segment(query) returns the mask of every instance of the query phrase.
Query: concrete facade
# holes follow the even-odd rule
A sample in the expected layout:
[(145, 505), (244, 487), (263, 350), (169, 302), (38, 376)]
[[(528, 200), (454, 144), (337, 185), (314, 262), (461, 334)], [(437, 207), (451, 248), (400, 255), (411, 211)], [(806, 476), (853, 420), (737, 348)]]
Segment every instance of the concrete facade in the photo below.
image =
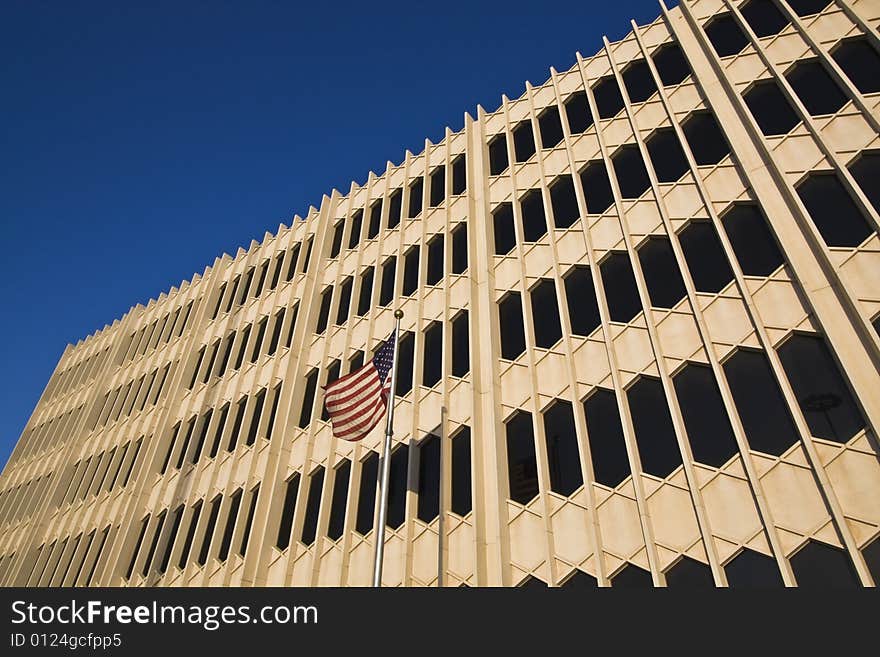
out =
[[(877, 54), (880, 2), (873, 0), (819, 2), (689, 0), (587, 57), (492, 111), (465, 117), (463, 129), (355, 185), (230, 257), (65, 350), (0, 479), (0, 585), (368, 586), (375, 533), (370, 489), (383, 434), (379, 427), (360, 443), (338, 442), (322, 417), (320, 385), (347, 372), (389, 335), (398, 307), (413, 357), (409, 389), (396, 404), (391, 511), (383, 582), (390, 586), (437, 586), (440, 546), (444, 586), (587, 585), (806, 585), (828, 583), (873, 586), (880, 575), (880, 392), (880, 248), (878, 206), (880, 90), (873, 88), (866, 63), (843, 56), (842, 43)], [(817, 94), (803, 62), (823, 70), (842, 100), (828, 112), (834, 93)], [(383, 265), (395, 255), (394, 278), (383, 285)], [(822, 210), (842, 192), (833, 217)]]

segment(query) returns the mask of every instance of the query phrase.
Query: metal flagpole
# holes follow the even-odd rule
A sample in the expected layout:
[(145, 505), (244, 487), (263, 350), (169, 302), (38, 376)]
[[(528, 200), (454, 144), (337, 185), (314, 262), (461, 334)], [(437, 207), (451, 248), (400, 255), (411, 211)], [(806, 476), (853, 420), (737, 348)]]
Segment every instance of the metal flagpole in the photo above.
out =
[(393, 420), (398, 360), (398, 348), (400, 325), (400, 321), (404, 313), (398, 309), (394, 314), (396, 321), (394, 336), (393, 356), (391, 374), (391, 384), (388, 398), (387, 417), (384, 446), (382, 457), (382, 465), (379, 494), (380, 498), (378, 524), (374, 554), (374, 564), (373, 587), (380, 587), (381, 583), (383, 564), (386, 520), (388, 488), (390, 475), (390, 460), (393, 430)]

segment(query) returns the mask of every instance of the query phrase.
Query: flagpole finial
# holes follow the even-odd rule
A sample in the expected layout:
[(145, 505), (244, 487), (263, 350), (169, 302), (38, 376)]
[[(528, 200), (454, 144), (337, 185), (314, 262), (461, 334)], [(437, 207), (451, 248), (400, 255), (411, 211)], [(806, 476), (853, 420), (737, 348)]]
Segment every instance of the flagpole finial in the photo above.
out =
[(402, 310), (398, 309), (394, 311), (394, 316), (396, 319), (400, 319), (402, 318), (404, 314), (403, 314)]

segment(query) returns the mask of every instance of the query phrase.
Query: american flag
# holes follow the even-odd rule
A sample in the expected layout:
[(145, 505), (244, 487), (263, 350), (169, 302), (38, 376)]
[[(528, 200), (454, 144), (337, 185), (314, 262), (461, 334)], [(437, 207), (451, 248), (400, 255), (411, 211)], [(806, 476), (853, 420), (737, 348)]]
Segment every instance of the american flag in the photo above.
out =
[(353, 372), (325, 386), (324, 404), (330, 417), (334, 437), (350, 441), (359, 441), (385, 416), (388, 395), (391, 388), (390, 372), (393, 362), (395, 331), (383, 344), (370, 362)]

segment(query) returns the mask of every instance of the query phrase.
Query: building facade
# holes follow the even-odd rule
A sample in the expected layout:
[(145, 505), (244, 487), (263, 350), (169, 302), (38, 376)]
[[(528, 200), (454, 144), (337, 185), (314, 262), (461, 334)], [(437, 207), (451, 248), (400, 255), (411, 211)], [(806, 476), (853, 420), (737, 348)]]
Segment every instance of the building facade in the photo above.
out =
[(465, 115), (464, 128), (341, 193), (251, 245), (65, 350), (0, 479), (0, 585), (367, 586), (371, 580), (381, 426), (358, 444), (333, 439), (320, 387), (361, 365), (391, 332), (395, 308), (404, 311), (386, 537), (385, 585), (474, 586), (873, 586), (880, 578), (880, 335), (880, 66), (877, 0), (688, 0), (590, 56), (489, 112)]

